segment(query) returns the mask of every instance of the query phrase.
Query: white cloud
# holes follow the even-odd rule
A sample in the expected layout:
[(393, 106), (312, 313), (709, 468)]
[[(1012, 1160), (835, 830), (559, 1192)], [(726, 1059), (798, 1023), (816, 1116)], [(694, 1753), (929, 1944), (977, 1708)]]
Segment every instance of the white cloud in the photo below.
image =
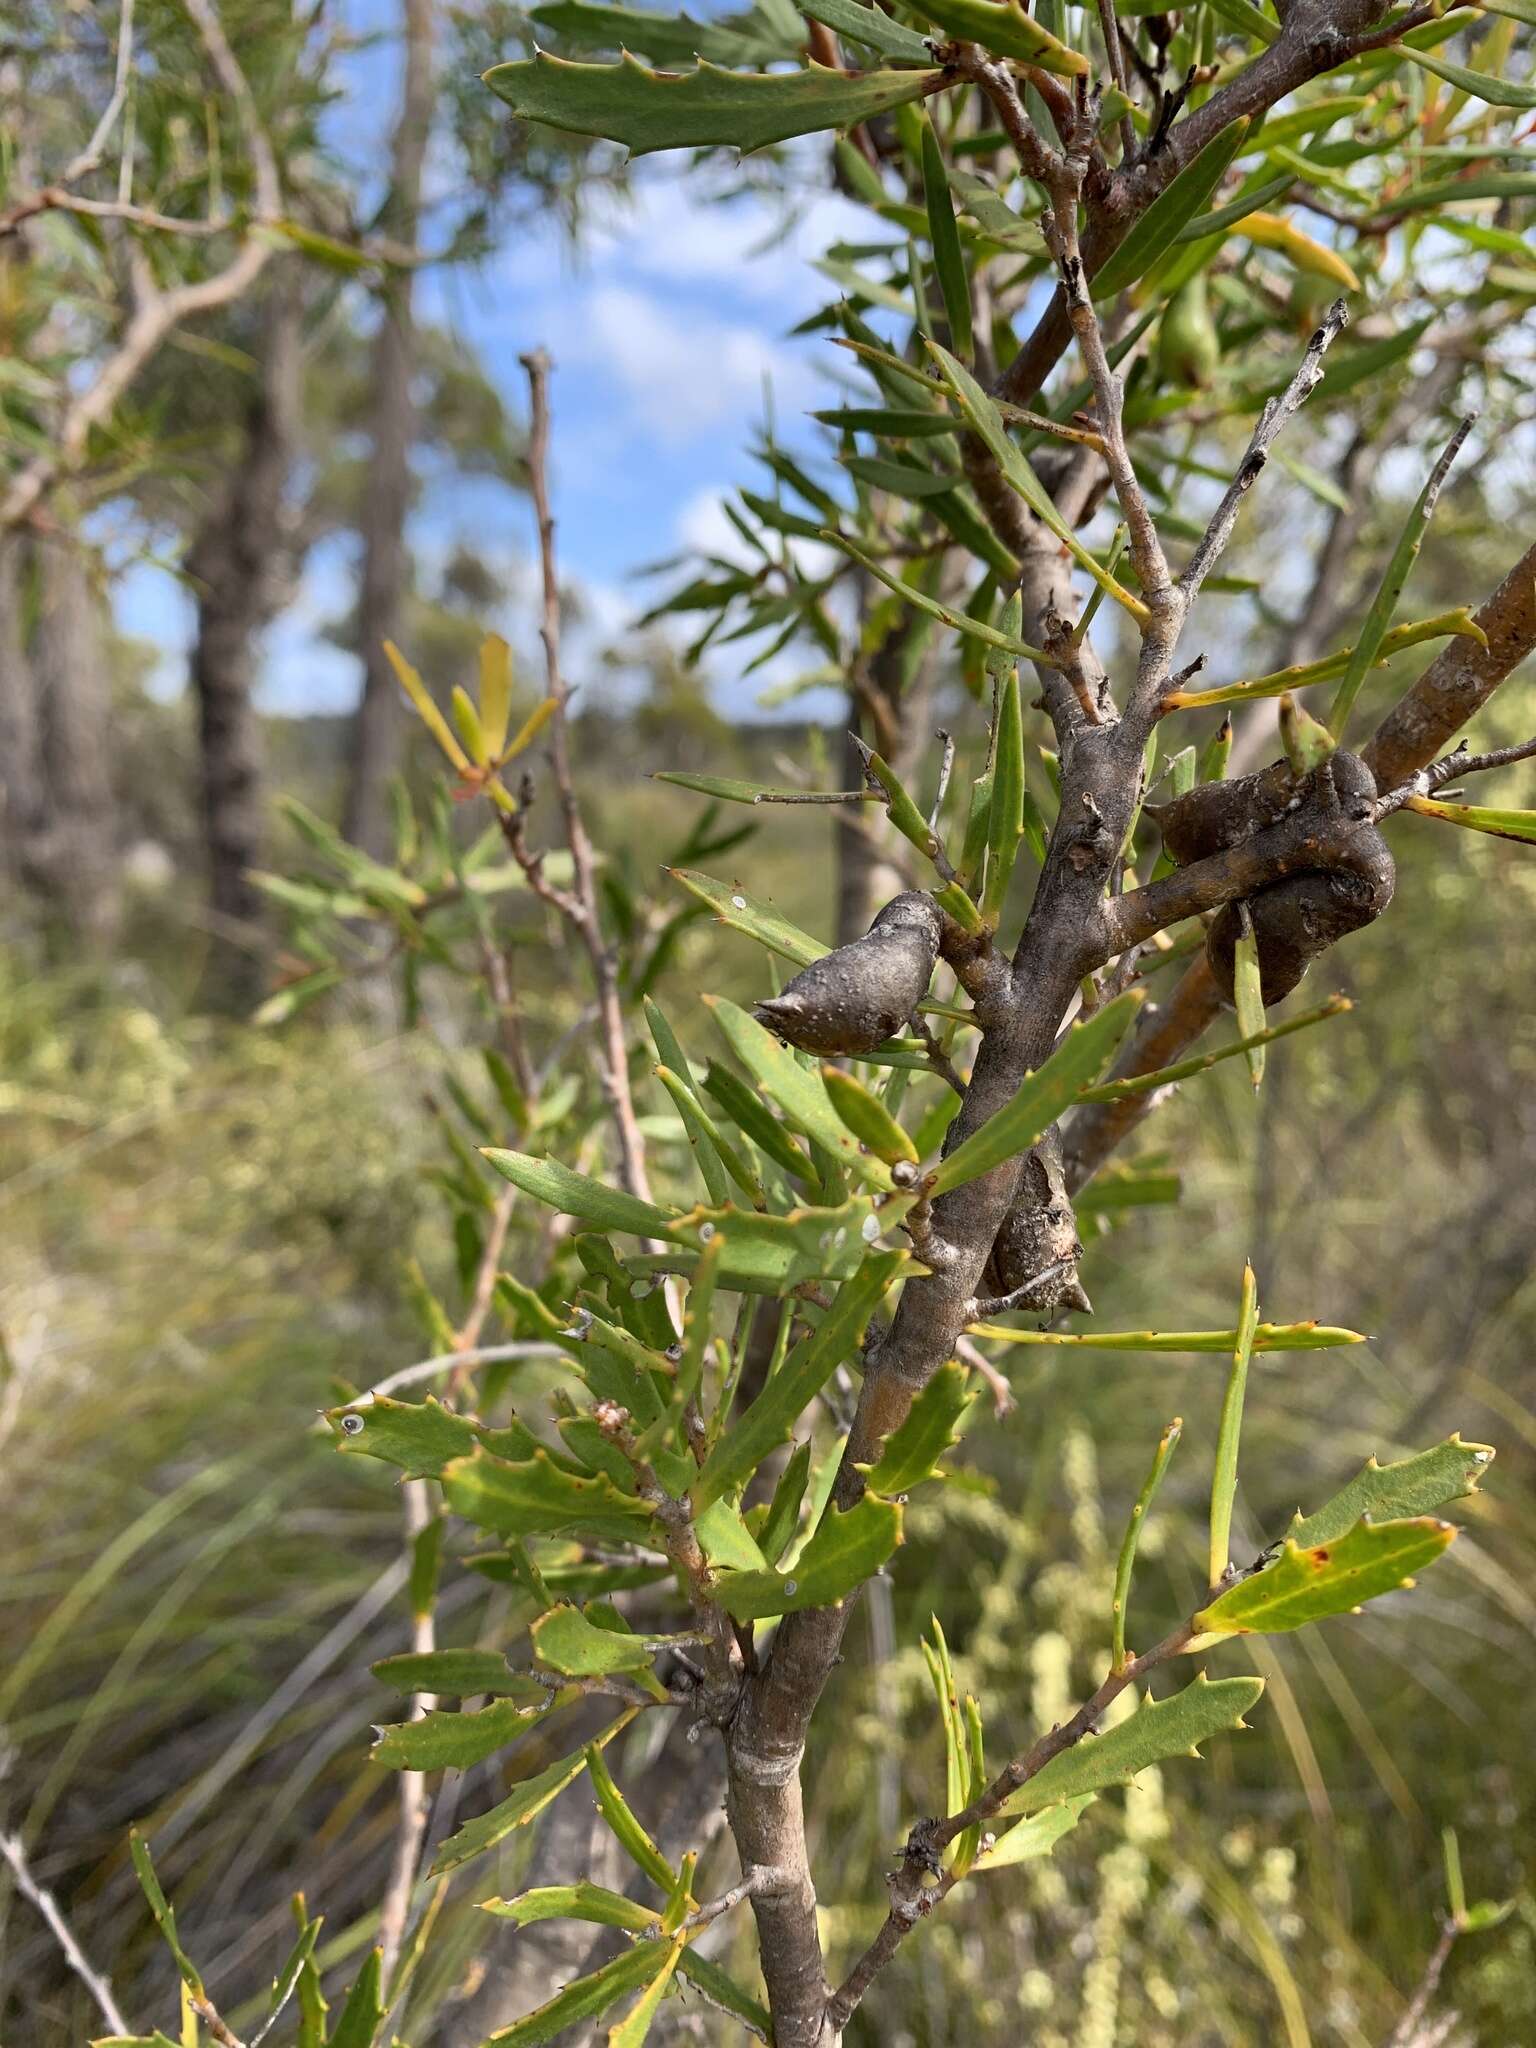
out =
[(807, 395), (807, 369), (765, 334), (744, 324), (724, 321), (672, 306), (659, 297), (623, 285), (609, 284), (597, 287), (586, 299), (579, 346), (588, 365), (608, 369), (630, 402), (626, 426), (636, 437), (674, 445), (699, 438), (711, 429), (753, 410), (769, 378), (781, 402), (798, 403)]

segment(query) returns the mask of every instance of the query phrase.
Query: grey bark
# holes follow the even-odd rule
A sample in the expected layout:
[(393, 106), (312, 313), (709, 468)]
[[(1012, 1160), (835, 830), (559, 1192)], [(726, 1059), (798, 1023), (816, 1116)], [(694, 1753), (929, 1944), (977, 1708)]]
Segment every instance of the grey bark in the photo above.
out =
[(40, 865), (46, 822), (46, 793), (43, 780), (40, 720), (36, 680), (28, 654), (26, 612), (29, 567), (25, 544), (17, 537), (0, 537), (0, 865), (10, 881), (33, 887), (42, 880)]
[(296, 278), (282, 274), (268, 302), (259, 373), (229, 481), (194, 540), (185, 565), (198, 593), (198, 622), (190, 669), (198, 717), (201, 800), (212, 938), (204, 976), (204, 996), (216, 1006), (245, 1011), (258, 999), (264, 979), (261, 896), (248, 874), (259, 862), (264, 836), (261, 732), (253, 697), (259, 637), (281, 601), (287, 552), (287, 485), (298, 431), (300, 396), (300, 306)]
[[(412, 307), (413, 277), (409, 267), (392, 271), (380, 293), (381, 318), (373, 349), (370, 406), (372, 449), (363, 515), (363, 561), (358, 624), (365, 683), (357, 715), (351, 776), (343, 819), (346, 836), (378, 857), (386, 852), (387, 788), (399, 755), (403, 718), (397, 685), (382, 645), (397, 636), (408, 567), (405, 528), (411, 494), (410, 456), (416, 419), (411, 387), (416, 355)], [(433, 93), (431, 0), (404, 0), (404, 70), (400, 108), (393, 141), (390, 191), (379, 224), (397, 243), (414, 244), (420, 215), (423, 169), (430, 132)]]
[(37, 615), (29, 665), (35, 681), (45, 812), (38, 844), (38, 872), (52, 904), (76, 937), (91, 946), (106, 944), (116, 928), (119, 912), (116, 807), (112, 773), (111, 688), (105, 649), (103, 603), (93, 581), (89, 559), (76, 538), (61, 534), (36, 548)]

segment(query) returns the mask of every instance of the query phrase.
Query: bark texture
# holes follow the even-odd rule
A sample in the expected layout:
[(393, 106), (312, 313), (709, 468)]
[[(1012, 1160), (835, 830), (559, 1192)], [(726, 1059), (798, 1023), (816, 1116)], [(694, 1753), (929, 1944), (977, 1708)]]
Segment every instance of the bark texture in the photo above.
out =
[[(391, 271), (380, 293), (380, 322), (373, 348), (370, 401), (371, 451), (363, 516), (363, 557), (357, 631), (365, 671), (344, 818), (345, 836), (379, 858), (387, 852), (387, 787), (398, 761), (403, 722), (398, 686), (383, 651), (383, 641), (397, 638), (409, 568), (405, 531), (412, 493), (410, 458), (416, 429), (412, 382), (415, 365), (412, 270), (402, 267)], [(395, 242), (414, 246), (419, 223), (424, 165), (430, 133), (433, 96), (433, 13), (431, 0), (404, 0), (404, 66), (400, 109), (393, 140), (390, 190), (378, 224)]]
[(254, 701), (258, 640), (281, 599), (288, 541), (286, 488), (298, 434), (301, 336), (297, 282), (291, 275), (281, 276), (267, 306), (259, 375), (243, 424), (241, 443), (229, 479), (189, 551), (186, 567), (197, 589), (198, 621), (190, 671), (197, 707), (203, 823), (212, 939), (205, 971), (205, 995), (217, 1006), (244, 1011), (258, 998), (263, 984), (262, 898), (248, 877), (260, 859), (264, 836), (261, 733)]

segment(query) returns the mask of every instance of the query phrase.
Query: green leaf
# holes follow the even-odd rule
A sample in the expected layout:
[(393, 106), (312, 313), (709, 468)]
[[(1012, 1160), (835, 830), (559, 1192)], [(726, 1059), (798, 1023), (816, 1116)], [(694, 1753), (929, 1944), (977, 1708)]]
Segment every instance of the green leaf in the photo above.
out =
[(399, 1467), (408, 1478), (438, 1475), (449, 1460), (472, 1452), (481, 1434), (475, 1423), (452, 1412), (430, 1395), (423, 1403), (404, 1403), (385, 1396), (328, 1410), (325, 1415), (343, 1452), (374, 1457)]
[(715, 2004), (744, 2022), (765, 2040), (771, 2036), (771, 2018), (766, 2009), (739, 1985), (716, 1963), (700, 1955), (691, 1947), (684, 1950), (679, 1962), (679, 1971)]
[(609, 1771), (600, 1749), (594, 1744), (588, 1749), (586, 1761), (598, 1810), (619, 1843), (635, 1864), (665, 1893), (670, 1894), (676, 1876), (660, 1850), (634, 1814)]
[(1236, 1341), (1221, 1412), (1213, 1472), (1209, 1532), (1209, 1584), (1218, 1584), (1229, 1570), (1231, 1518), (1236, 1489), (1240, 1436), (1247, 1380), (1258, 1322), (1258, 1302), (1254, 1269), (1247, 1264), (1243, 1275)]
[(917, 10), (957, 39), (975, 42), (999, 56), (1015, 59), (1064, 77), (1088, 77), (1092, 69), (1088, 58), (1068, 48), (1010, 0), (922, 0)]
[(952, 1359), (932, 1378), (909, 1410), (907, 1417), (886, 1440), (877, 1464), (858, 1468), (865, 1473), (866, 1491), (889, 1497), (903, 1496), (934, 1475), (939, 1459), (959, 1438), (963, 1421), (975, 1395), (967, 1391), (967, 1371)]
[(1415, 797), (1408, 800), (1406, 808), (1423, 815), (1470, 830), (1523, 843), (1536, 843), (1536, 812), (1451, 804), (1424, 797)]
[[(992, 755), (992, 791), (987, 824), (987, 867), (981, 908), (985, 922), (995, 930), (1004, 906), (1024, 829), (1025, 772), (1019, 680), (1016, 668), (1010, 668), (999, 685), (996, 732)], [(1017, 593), (1010, 600), (1004, 619), (1021, 616)]]
[(533, 1889), (511, 1899), (492, 1898), (481, 1902), (483, 1910), (521, 1926), (556, 1918), (572, 1918), (596, 1924), (616, 1926), (631, 1932), (645, 1933), (654, 1931), (658, 1923), (658, 1913), (622, 1895), (584, 1880), (571, 1884)]
[(1198, 1745), (1216, 1734), (1246, 1725), (1242, 1717), (1261, 1697), (1265, 1682), (1249, 1676), (1210, 1681), (1203, 1673), (1181, 1691), (1159, 1701), (1147, 1699), (1136, 1712), (1096, 1737), (1089, 1737), (1057, 1755), (1006, 1802), (1003, 1812), (1029, 1814), (1081, 1795), (1131, 1780), (1140, 1772), (1173, 1756), (1198, 1754)]
[(771, 907), (738, 888), (731, 888), (695, 871), (675, 868), (666, 871), (693, 895), (716, 912), (718, 921), (742, 932), (800, 968), (824, 956), (832, 948), (806, 934)]
[[(837, 1207), (798, 1208), (784, 1215), (754, 1213), (741, 1210), (696, 1211), (678, 1233), (680, 1239), (688, 1229), (701, 1236), (707, 1228), (723, 1241), (717, 1278), (720, 1284), (738, 1291), (782, 1295), (810, 1280), (846, 1278), (856, 1271), (867, 1246), (883, 1225), (893, 1229), (911, 1206), (908, 1198), (887, 1202), (877, 1215), (868, 1197), (856, 1197)], [(684, 1258), (661, 1255), (656, 1270), (688, 1270)]]
[(484, 1157), (504, 1178), (552, 1209), (579, 1217), (604, 1229), (614, 1229), (640, 1235), (665, 1234), (680, 1212), (662, 1208), (573, 1171), (557, 1162), (502, 1148), (481, 1148)]
[(753, 1403), (716, 1444), (691, 1492), (696, 1512), (745, 1480), (771, 1451), (789, 1438), (794, 1426), (836, 1368), (855, 1353), (873, 1311), (905, 1261), (904, 1253), (892, 1252), (866, 1256), (854, 1277), (843, 1284), (821, 1323), (796, 1345)]
[(540, 1663), (557, 1672), (573, 1675), (596, 1675), (645, 1669), (651, 1664), (653, 1652), (643, 1637), (593, 1625), (580, 1610), (571, 1605), (558, 1605), (533, 1621), (530, 1631), (534, 1652)]
[[(545, 1770), (517, 1785), (507, 1799), (470, 1822), (439, 1847), (430, 1872), (435, 1877), (456, 1868), (491, 1849), (513, 1831), (535, 1819), (584, 1770), (588, 1751), (581, 1749), (549, 1765)], [(639, 1709), (631, 1707), (622, 1713), (596, 1738), (595, 1747), (602, 1748), (628, 1725)]]
[[(756, 805), (777, 800), (787, 803), (804, 803), (814, 799), (815, 793), (792, 787), (767, 785), (736, 779), (682, 771), (654, 771), (650, 779), (692, 790), (722, 800)], [(812, 533), (819, 538), (820, 529), (812, 527)]]
[(964, 359), (972, 354), (972, 320), (970, 287), (942, 153), (930, 121), (922, 119), (922, 177), (934, 263), (955, 350)]
[(527, 1706), (503, 1699), (476, 1712), (432, 1710), (416, 1720), (379, 1729), (370, 1760), (389, 1768), (423, 1771), (468, 1767), (483, 1760), (514, 1739), (545, 1711), (544, 1705)]
[(851, 475), (871, 489), (885, 491), (916, 504), (951, 492), (959, 480), (958, 472), (936, 471), (917, 462), (900, 461), (887, 457), (841, 455), (840, 459)]
[(1240, 931), (1234, 950), (1234, 1006), (1239, 1030), (1248, 1047), (1245, 1057), (1254, 1089), (1259, 1088), (1264, 1074), (1266, 1021), (1262, 993), (1259, 953), (1250, 910), (1246, 902), (1239, 902)]
[(642, 2048), (667, 1988), (676, 1969), (683, 1947), (682, 1939), (674, 1937), (668, 1944), (659, 1968), (648, 1983), (641, 1997), (622, 2021), (609, 2030), (608, 2037), (609, 2048)]
[(421, 1692), (459, 1697), (476, 1694), (503, 1694), (529, 1699), (543, 1696), (543, 1689), (534, 1687), (526, 1675), (512, 1672), (500, 1652), (463, 1649), (394, 1655), (373, 1664), (371, 1670), (383, 1683), (403, 1692)]
[(1096, 301), (1111, 297), (1135, 283), (1174, 243), (1182, 230), (1203, 211), (1224, 174), (1247, 140), (1250, 123), (1245, 116), (1221, 131), (1181, 170), (1143, 213), (1089, 281), (1091, 294)]
[(821, 1077), (834, 1110), (850, 1134), (869, 1151), (890, 1165), (902, 1160), (915, 1164), (919, 1154), (910, 1136), (892, 1117), (883, 1102), (854, 1077), (830, 1064), (822, 1064)]
[(1327, 722), (1336, 741), (1342, 742), (1350, 711), (1386, 635), (1394, 611), (1414, 565), (1448, 470), (1474, 421), (1470, 417), (1462, 421), (1430, 475), (1405, 524), (1359, 634)]
[(1425, 1516), (1377, 1523), (1363, 1519), (1342, 1537), (1305, 1547), (1287, 1537), (1278, 1557), (1261, 1571), (1236, 1583), (1193, 1617), (1197, 1630), (1210, 1634), (1273, 1633), (1293, 1630), (1316, 1620), (1357, 1610), (1364, 1602), (1413, 1583), (1412, 1574), (1430, 1564), (1447, 1548), (1457, 1533), (1453, 1525)]
[(895, 594), (918, 610), (959, 632), (988, 646), (1049, 666), (1053, 665), (1045, 652), (940, 602), (888, 570), (873, 557), (834, 530), (824, 529), (819, 536), (856, 561)]
[(1250, 1052), (1257, 1044), (1263, 1046), (1328, 1019), (1351, 1012), (1352, 1006), (1348, 999), (1337, 994), (1322, 1005), (1266, 1029), (1255, 1038), (1240, 1038), (1234, 1043), (1154, 1071), (1098, 1085), (1080, 1092), (1078, 1102), (1109, 1103), (1151, 1092), (1195, 1076), (1232, 1057)]
[(1474, 1492), (1495, 1455), (1493, 1446), (1465, 1442), (1455, 1433), (1448, 1440), (1423, 1453), (1381, 1467), (1373, 1456), (1346, 1487), (1310, 1516), (1297, 1515), (1288, 1532), (1291, 1541), (1303, 1547), (1329, 1543), (1341, 1538), (1364, 1516), (1378, 1522), (1426, 1515), (1451, 1501)]
[(509, 1537), (577, 1530), (590, 1534), (602, 1532), (621, 1541), (635, 1539), (652, 1514), (646, 1503), (620, 1492), (606, 1475), (584, 1478), (560, 1468), (542, 1446), (527, 1460), (511, 1461), (495, 1458), (478, 1445), (472, 1454), (448, 1462), (442, 1475), (445, 1498), (451, 1510), (479, 1526)]
[(1176, 1417), (1163, 1431), (1149, 1471), (1129, 1517), (1118, 1557), (1112, 1600), (1112, 1671), (1119, 1672), (1127, 1663), (1126, 1634), (1129, 1600), (1137, 1551), (1147, 1517), (1182, 1431), (1182, 1420)]
[(676, 1107), (710, 1202), (718, 1207), (728, 1204), (731, 1198), (731, 1178), (725, 1170), (721, 1155), (718, 1129), (702, 1110), (691, 1090), (669, 1065), (658, 1064), (653, 1071)]
[(1044, 1809), (1021, 1820), (997, 1839), (993, 1847), (980, 1853), (970, 1867), (972, 1875), (1012, 1866), (1050, 1854), (1059, 1840), (1074, 1827), (1096, 1795), (1084, 1793)]
[(750, 18), (750, 31), (743, 34), (741, 21), (697, 23), (687, 15), (670, 16), (643, 9), (596, 4), (589, 0), (551, 0), (531, 11), (530, 19), (555, 32), (567, 43), (585, 49), (638, 52), (665, 66), (684, 65), (698, 55), (722, 63), (751, 62), (755, 45), (767, 44), (758, 54), (793, 57), (796, 45), (793, 37), (764, 38), (761, 17)]
[(930, 93), (944, 80), (944, 72), (879, 70), (856, 76), (813, 65), (794, 73), (754, 74), (726, 71), (706, 62), (681, 75), (653, 72), (626, 54), (617, 65), (572, 63), (539, 52), (534, 58), (494, 66), (484, 79), (519, 118), (622, 143), (635, 156), (666, 149), (724, 145), (746, 153), (798, 135), (851, 126)]
[(961, 1143), (939, 1164), (928, 1186), (933, 1196), (977, 1178), (1031, 1148), (1069, 1107), (1081, 1089), (1096, 1079), (1129, 1029), (1141, 999), (1138, 991), (1129, 991), (1071, 1028), (1041, 1067), (1027, 1076), (1012, 1100)]
[(1404, 57), (1464, 92), (1490, 105), (1525, 110), (1536, 108), (1536, 88), (1458, 65), (1407, 44), (1401, 46)]
[(810, 1185), (817, 1185), (817, 1176), (806, 1153), (794, 1142), (785, 1126), (776, 1119), (755, 1092), (733, 1071), (710, 1060), (706, 1067), (704, 1086), (726, 1116), (747, 1136), (755, 1147), (790, 1176)]
[(776, 1485), (758, 1540), (766, 1563), (778, 1563), (797, 1530), (799, 1514), (809, 1475), (811, 1446), (808, 1439), (795, 1447)]
[(172, 1955), (181, 1978), (194, 1993), (202, 1996), (203, 1988), (201, 1977), (180, 1942), (174, 1910), (169, 1903), (155, 1873), (148, 1844), (134, 1828), (129, 1835), (130, 1854), (135, 1872), (156, 1924)]
[(926, 65), (932, 63), (932, 53), (925, 39), (895, 21), (878, 6), (864, 4), (864, 0), (802, 0), (799, 11), (809, 18), (884, 55), (900, 61)]
[(716, 1584), (719, 1600), (738, 1621), (765, 1619), (804, 1608), (834, 1605), (851, 1593), (885, 1562), (901, 1541), (902, 1510), (897, 1504), (868, 1495), (847, 1511), (829, 1508), (788, 1574), (776, 1570), (719, 1574)]
[(802, 1065), (793, 1053), (751, 1015), (726, 998), (705, 995), (704, 999), (732, 1050), (793, 1127), (814, 1140), (851, 1176), (883, 1190), (891, 1187), (890, 1171), (884, 1162), (862, 1153), (832, 1106), (820, 1075)]
[(927, 344), (964, 412), (1002, 469), (1007, 481), (1099, 586), (1140, 621), (1148, 617), (1145, 604), (1123, 587), (1105, 568), (1064, 519), (1011, 434), (991, 397), (965, 367), (938, 343), (928, 339)]
[[(1490, 172), (1471, 177), (1436, 180), (1395, 195), (1391, 202), (1393, 213), (1439, 208), (1459, 201), (1529, 197), (1536, 192), (1536, 172)], [(1418, 332), (1423, 333), (1427, 321), (1418, 324)]]
[(372, 2048), (385, 2015), (382, 1993), (382, 1950), (375, 1947), (368, 1954), (351, 1989), (330, 2037), (330, 2048)]
[[(1234, 200), (1216, 210), (1198, 215), (1184, 226), (1173, 239), (1177, 245), (1189, 245), (1223, 232), (1253, 212), (1260, 210), (1289, 190), (1296, 181), (1292, 173), (1286, 172), (1240, 193)], [(1266, 123), (1266, 137), (1273, 129), (1275, 124)], [(1362, 98), (1357, 103), (1362, 106), (1366, 103)]]
[(673, 1944), (660, 1938), (639, 1942), (596, 1971), (565, 1986), (554, 1998), (509, 2026), (489, 2036), (483, 2048), (538, 2048), (578, 2022), (599, 2016), (627, 1994), (645, 1984), (663, 1961)]
[[(1017, 1329), (986, 1323), (969, 1324), (971, 1333), (1016, 1344), (1076, 1347), (1122, 1351), (1218, 1353), (1231, 1352), (1238, 1338), (1237, 1330), (1182, 1332), (1088, 1332), (1080, 1334)], [(1258, 1324), (1254, 1342), (1254, 1353), (1316, 1350), (1366, 1342), (1364, 1334), (1309, 1321), (1290, 1325)]]

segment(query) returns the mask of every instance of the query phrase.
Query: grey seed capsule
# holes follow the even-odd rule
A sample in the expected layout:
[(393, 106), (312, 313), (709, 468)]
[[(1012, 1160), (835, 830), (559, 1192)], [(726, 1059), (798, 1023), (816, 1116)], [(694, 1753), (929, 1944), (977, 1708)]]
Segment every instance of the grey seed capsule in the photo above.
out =
[(758, 1004), (755, 1013), (759, 1021), (798, 1049), (822, 1053), (866, 1053), (900, 1031), (927, 990), (937, 956), (943, 919), (933, 899), (921, 891), (900, 894), (879, 913), (865, 937), (832, 951), (797, 974), (778, 996)]

